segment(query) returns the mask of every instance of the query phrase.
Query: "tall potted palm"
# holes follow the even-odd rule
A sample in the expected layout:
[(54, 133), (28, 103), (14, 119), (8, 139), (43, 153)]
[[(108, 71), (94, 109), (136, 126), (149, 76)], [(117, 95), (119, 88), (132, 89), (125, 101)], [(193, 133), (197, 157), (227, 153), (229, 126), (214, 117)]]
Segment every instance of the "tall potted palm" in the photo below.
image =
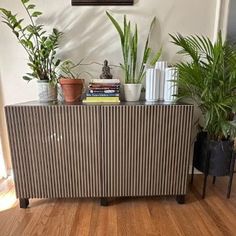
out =
[(140, 61), (138, 50), (138, 42), (139, 38), (138, 31), (138, 27), (136, 23), (133, 31), (131, 21), (127, 21), (126, 15), (124, 14), (122, 27), (109, 12), (106, 12), (107, 15), (116, 29), (119, 35), (120, 39), (123, 58), (123, 63), (119, 64), (124, 72), (125, 80), (124, 88), (125, 96), (126, 101), (139, 101), (140, 97), (142, 86), (143, 81), (145, 77), (146, 71), (146, 65), (149, 64), (153, 67), (161, 56), (161, 50), (159, 51), (151, 58), (152, 54), (152, 50), (150, 47), (150, 38), (152, 29), (155, 22), (156, 18), (154, 18), (150, 26), (149, 32), (146, 40), (145, 47), (143, 53), (142, 59)]
[(16, 37), (18, 42), (21, 44), (28, 56), (29, 61), (28, 65), (31, 71), (22, 78), (28, 82), (34, 79), (38, 79), (39, 95), (39, 101), (51, 101), (57, 99), (57, 77), (56, 70), (60, 63), (60, 60), (56, 57), (58, 45), (58, 42), (62, 34), (57, 29), (53, 29), (52, 33), (48, 34), (45, 30), (43, 25), (35, 23), (37, 18), (43, 13), (35, 9), (37, 7), (29, 0), (21, 0), (22, 5), (24, 8), (29, 18), (29, 24), (24, 24), (24, 18), (18, 18), (18, 15), (13, 13), (9, 10), (0, 7), (0, 12), (2, 15), (3, 21), (11, 30)]
[(209, 38), (201, 36), (193, 36), (185, 37), (181, 35), (171, 35), (174, 44), (182, 48), (178, 53), (189, 57), (187, 61), (178, 63), (177, 66), (179, 73), (179, 78), (176, 82), (179, 89), (177, 99), (180, 100), (188, 98), (195, 102), (202, 112), (203, 120), (201, 127), (202, 132), (199, 133), (195, 147), (195, 157), (194, 164), (196, 168), (203, 172), (207, 170), (207, 174), (214, 176), (224, 176), (229, 175), (230, 167), (234, 151), (234, 145), (233, 141), (236, 136), (236, 122), (234, 119), (236, 100), (236, 48), (228, 43), (223, 41), (221, 32), (219, 32), (217, 41), (213, 44)]

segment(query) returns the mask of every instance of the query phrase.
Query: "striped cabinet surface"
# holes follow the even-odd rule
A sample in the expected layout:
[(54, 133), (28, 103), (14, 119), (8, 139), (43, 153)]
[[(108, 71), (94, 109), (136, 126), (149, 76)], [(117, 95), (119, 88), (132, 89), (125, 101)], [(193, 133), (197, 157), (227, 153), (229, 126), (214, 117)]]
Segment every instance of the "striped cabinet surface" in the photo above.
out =
[(191, 132), (192, 124), (192, 106), (154, 105), (149, 106), (145, 105), (137, 105), (135, 106), (105, 106), (101, 108), (102, 112), (102, 127), (101, 131), (103, 143), (102, 147), (103, 173), (102, 171), (104, 183), (103, 194), (110, 197), (115, 196), (141, 196), (164, 195), (184, 195), (186, 192), (186, 187), (189, 165)]
[(123, 103), (116, 105), (53, 104), (42, 104), (33, 102), (29, 103), (7, 106), (5, 107), (8, 128), (17, 197), (21, 200), (32, 198), (62, 198), (95, 197), (149, 196), (162, 195), (169, 195), (182, 196), (186, 194), (187, 179), (190, 156), (191, 137), (193, 113), (193, 106), (182, 104), (146, 103)]
[(100, 175), (101, 171), (100, 144), (100, 108), (95, 106), (10, 106), (6, 108), (7, 122), (8, 126), (13, 168), (15, 180), (16, 192), (18, 198), (49, 198), (80, 197), (97, 197), (101, 196), (101, 186)]

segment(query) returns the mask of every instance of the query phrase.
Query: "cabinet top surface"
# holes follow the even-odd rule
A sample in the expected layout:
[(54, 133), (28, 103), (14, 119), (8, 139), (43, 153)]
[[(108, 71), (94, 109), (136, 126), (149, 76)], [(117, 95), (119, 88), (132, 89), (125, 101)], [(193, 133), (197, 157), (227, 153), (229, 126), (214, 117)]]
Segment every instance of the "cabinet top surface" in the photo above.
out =
[(165, 102), (160, 101), (158, 102), (149, 102), (145, 101), (131, 102), (110, 103), (93, 103), (87, 104), (80, 102), (68, 103), (60, 101), (50, 102), (28, 101), (30, 102), (27, 102), (10, 105), (6, 105), (9, 106), (128, 106), (132, 105), (133, 106), (138, 106), (140, 105), (145, 106), (143, 105), (152, 106), (156, 106), (154, 105), (161, 106), (193, 106), (192, 104), (184, 103)]

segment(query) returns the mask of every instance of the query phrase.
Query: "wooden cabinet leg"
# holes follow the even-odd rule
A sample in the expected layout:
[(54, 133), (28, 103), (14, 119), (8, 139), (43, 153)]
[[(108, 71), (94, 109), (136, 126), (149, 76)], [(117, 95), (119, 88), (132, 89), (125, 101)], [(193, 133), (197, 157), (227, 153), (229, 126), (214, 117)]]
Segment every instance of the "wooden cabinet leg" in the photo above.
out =
[(185, 195), (177, 195), (176, 198), (177, 203), (180, 204), (185, 204)]
[(20, 198), (19, 200), (20, 208), (26, 209), (28, 207), (29, 203), (29, 199), (27, 198)]
[(108, 206), (108, 202), (107, 198), (101, 198), (100, 203), (101, 206)]

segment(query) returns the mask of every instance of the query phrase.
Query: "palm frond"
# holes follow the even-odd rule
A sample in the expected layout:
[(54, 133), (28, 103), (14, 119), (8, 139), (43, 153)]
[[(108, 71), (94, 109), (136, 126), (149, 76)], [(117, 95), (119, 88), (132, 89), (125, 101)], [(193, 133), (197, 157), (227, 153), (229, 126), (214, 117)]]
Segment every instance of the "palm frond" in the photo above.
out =
[(180, 90), (176, 96), (178, 99), (191, 98), (200, 108), (204, 116), (204, 130), (208, 131), (211, 137), (220, 138), (226, 138), (234, 133), (232, 124), (232, 116), (236, 102), (236, 50), (235, 46), (223, 41), (221, 32), (219, 32), (217, 41), (213, 44), (209, 38), (202, 36), (189, 36), (185, 37), (179, 34), (175, 35), (170, 35), (173, 43), (181, 48), (179, 53), (188, 56), (188, 62), (181, 62), (176, 65), (179, 72), (179, 79), (175, 82)]

